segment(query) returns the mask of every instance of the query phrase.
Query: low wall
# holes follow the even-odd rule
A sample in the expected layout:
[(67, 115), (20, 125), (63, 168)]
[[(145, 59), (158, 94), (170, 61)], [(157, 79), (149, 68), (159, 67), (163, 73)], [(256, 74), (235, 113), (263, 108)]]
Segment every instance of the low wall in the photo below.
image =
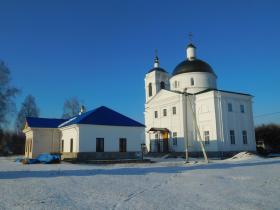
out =
[(78, 153), (63, 153), (61, 157), (62, 160), (71, 159), (75, 159), (79, 161), (90, 160), (109, 160), (128, 159), (141, 159), (141, 152), (100, 152), (80, 152)]
[[(207, 152), (206, 151), (207, 157), (211, 158), (212, 157), (224, 159), (222, 158), (228, 158), (233, 156), (241, 152), (245, 152), (243, 151), (235, 151), (217, 152), (209, 152), (211, 151)], [(165, 154), (169, 154), (169, 157), (185, 157), (185, 152), (179, 152), (161, 153), (155, 153), (151, 152), (146, 156), (150, 156), (155, 157), (161, 156)], [(203, 157), (203, 153), (199, 151), (197, 152), (190, 152), (188, 153), (189, 157), (197, 158), (199, 157)], [(252, 153), (256, 153), (256, 151), (246, 151)]]

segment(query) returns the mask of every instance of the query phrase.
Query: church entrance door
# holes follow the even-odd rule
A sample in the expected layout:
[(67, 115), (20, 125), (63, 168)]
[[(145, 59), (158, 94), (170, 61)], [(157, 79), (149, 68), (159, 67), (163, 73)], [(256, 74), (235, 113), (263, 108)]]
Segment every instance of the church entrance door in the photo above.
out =
[(167, 153), (169, 151), (168, 144), (168, 132), (164, 132), (163, 134), (162, 132), (163, 146), (162, 144), (163, 148), (162, 146), (162, 152)]

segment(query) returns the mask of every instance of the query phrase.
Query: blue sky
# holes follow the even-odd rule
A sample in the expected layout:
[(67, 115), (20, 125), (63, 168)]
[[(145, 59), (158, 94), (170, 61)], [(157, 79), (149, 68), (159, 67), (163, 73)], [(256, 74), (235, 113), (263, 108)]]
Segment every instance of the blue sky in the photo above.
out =
[[(132, 1), (116, 1), (54, 0), (42, 1), (0, 0), (0, 59), (6, 62), (12, 72), (13, 84), (22, 89), (21, 95), (16, 100), (18, 110), (24, 98), (28, 94), (34, 95), (40, 108), (42, 117), (61, 117), (64, 99), (74, 96), (78, 97), (89, 109), (102, 105), (108, 106), (143, 123), (144, 99), (144, 76), (153, 65), (154, 49), (158, 49), (161, 66), (171, 73), (177, 64), (185, 58), (185, 48), (188, 43), (188, 32), (194, 33), (193, 40), (198, 50), (198, 57), (208, 62), (213, 68), (218, 76), (218, 88), (226, 90), (249, 93), (254, 95), (254, 115), (258, 115), (280, 111), (280, 99), (279, 95), (280, 85), (280, 44), (279, 40), (280, 34), (280, 2), (270, 0), (262, 1), (214, 1), (201, 0), (191, 1)], [(256, 124), (272, 122), (280, 123), (280, 113), (254, 119)]]

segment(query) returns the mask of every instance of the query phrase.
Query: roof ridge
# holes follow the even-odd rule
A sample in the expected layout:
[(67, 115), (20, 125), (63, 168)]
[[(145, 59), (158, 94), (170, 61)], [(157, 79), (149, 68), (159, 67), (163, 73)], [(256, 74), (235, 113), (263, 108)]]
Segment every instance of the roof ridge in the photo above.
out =
[(68, 119), (57, 119), (47, 118), (31, 117), (26, 117), (26, 121), (29, 127), (33, 127), (48, 128), (56, 128), (63, 122), (67, 120)]
[(39, 117), (25, 117), (31, 119), (31, 118), (34, 119), (44, 119), (57, 120), (66, 120), (68, 119), (58, 118), (53, 118)]
[(131, 118), (122, 114), (121, 113), (109, 108), (105, 106), (103, 106), (103, 107), (112, 111), (124, 117), (134, 121), (138, 123), (138, 122)]
[(123, 126), (134, 126), (138, 127), (140, 126), (144, 126), (143, 124), (112, 109), (105, 106), (101, 106), (97, 108), (82, 114), (74, 116), (73, 118), (59, 125), (59, 127), (63, 127), (68, 126), (74, 124), (83, 124), (102, 125)]

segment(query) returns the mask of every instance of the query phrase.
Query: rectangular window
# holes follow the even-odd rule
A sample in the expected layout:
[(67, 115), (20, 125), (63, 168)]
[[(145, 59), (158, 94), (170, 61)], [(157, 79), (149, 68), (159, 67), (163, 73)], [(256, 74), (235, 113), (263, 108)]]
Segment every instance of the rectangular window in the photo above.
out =
[(209, 131), (204, 131), (204, 140), (205, 144), (210, 144), (210, 136)]
[(70, 139), (70, 152), (73, 152), (73, 139)]
[(158, 118), (158, 112), (156, 110), (154, 113), (155, 118)]
[(243, 130), (242, 132), (243, 140), (243, 144), (247, 144), (248, 143), (247, 138), (247, 131)]
[(104, 138), (96, 138), (96, 152), (104, 152)]
[(64, 152), (64, 140), (61, 140), (61, 152)]
[(232, 104), (230, 103), (228, 103), (228, 112), (232, 112), (233, 110)]
[(176, 107), (173, 107), (172, 109), (173, 115), (176, 115)]
[(163, 109), (163, 116), (167, 116), (167, 109)]
[(230, 130), (230, 138), (231, 144), (235, 144), (235, 135), (234, 130)]
[(240, 112), (242, 113), (246, 112), (245, 111), (244, 105), (240, 105)]
[(173, 132), (173, 145), (176, 146), (177, 146), (177, 132)]
[(120, 138), (119, 141), (119, 152), (126, 152), (127, 143), (126, 138)]

